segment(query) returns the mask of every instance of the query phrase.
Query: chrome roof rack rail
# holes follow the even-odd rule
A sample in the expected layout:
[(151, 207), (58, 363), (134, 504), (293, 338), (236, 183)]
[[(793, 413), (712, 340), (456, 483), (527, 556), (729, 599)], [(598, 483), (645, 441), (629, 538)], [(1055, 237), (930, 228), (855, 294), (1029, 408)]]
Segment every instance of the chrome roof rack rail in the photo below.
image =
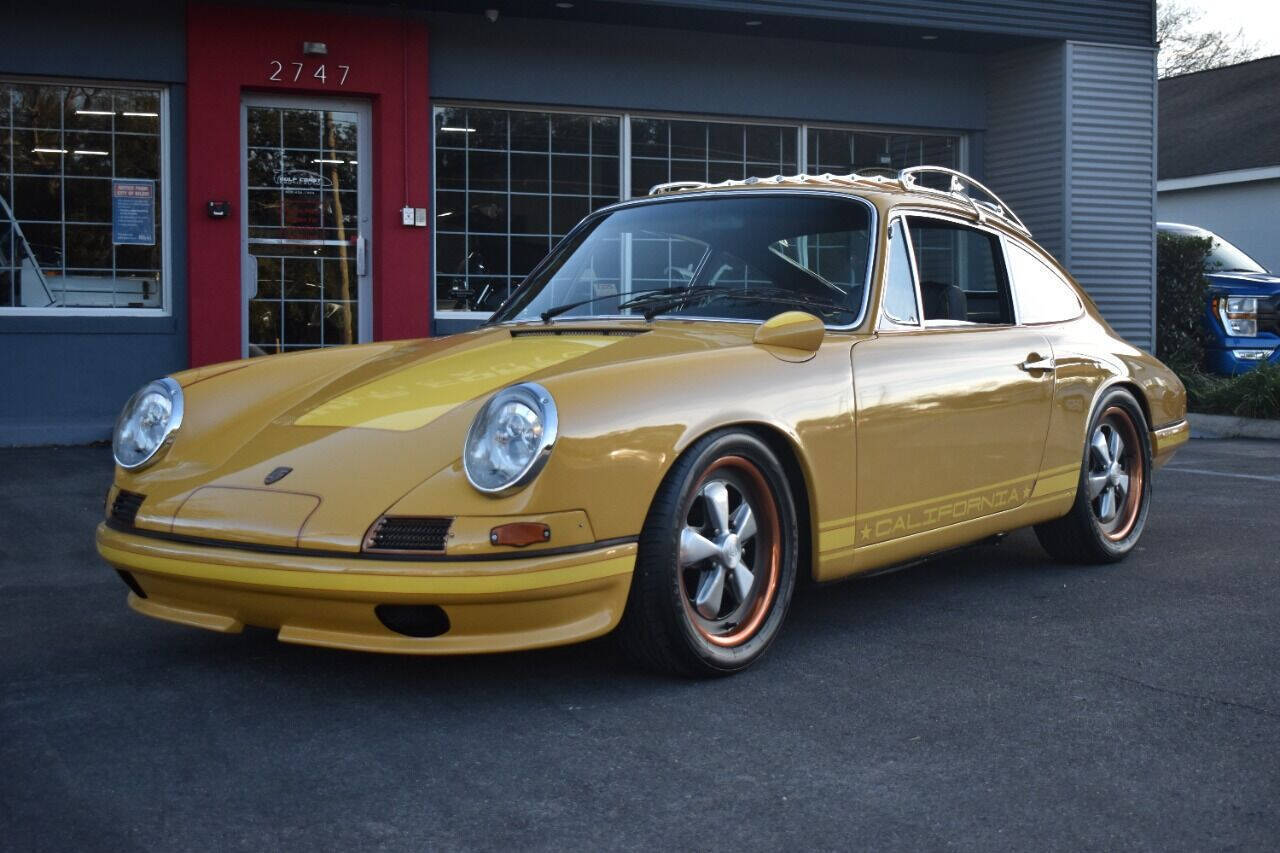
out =
[[(936, 166), (917, 166), (902, 169), (892, 176), (878, 168), (873, 172), (862, 173), (856, 172), (840, 175), (829, 173), (819, 174), (777, 175), (765, 178), (756, 177), (726, 180), (718, 183), (694, 181), (676, 181), (658, 184), (650, 189), (649, 195), (654, 196), (691, 190), (704, 190), (734, 187), (789, 184), (873, 188), (889, 185), (900, 186), (903, 191), (913, 191), (930, 193), (967, 204), (979, 222), (993, 216), (1030, 237), (1031, 232), (1016, 214), (995, 193), (972, 177), (952, 169)], [(949, 181), (947, 189), (938, 189), (920, 184), (916, 177), (929, 174), (948, 175)], [(987, 199), (976, 199), (971, 192), (974, 188), (981, 191)]]
[[(898, 178), (904, 189), (922, 191), (955, 198), (968, 203), (973, 209), (980, 222), (990, 213), (1029, 236), (1031, 232), (1009, 206), (987, 187), (975, 179), (961, 172), (947, 168), (935, 166), (916, 166), (903, 169), (898, 172)], [(940, 174), (949, 176), (948, 188), (944, 190), (925, 186), (917, 181), (916, 176), (924, 174)], [(988, 200), (975, 199), (970, 192), (971, 188), (976, 188), (986, 195)]]
[(649, 190), (648, 195), (652, 196), (681, 190), (702, 188), (708, 186), (707, 182), (695, 181), (674, 181), (655, 185)]
[(859, 184), (883, 184), (895, 181), (897, 179), (881, 175), (867, 175), (854, 172), (844, 175), (827, 173), (819, 175), (806, 174), (786, 175), (775, 175), (767, 178), (751, 177), (744, 179), (731, 179), (720, 182), (678, 181), (663, 183), (650, 188), (649, 195), (653, 196), (697, 189), (710, 189), (746, 186), (794, 184), (811, 184), (843, 186), (847, 187)]

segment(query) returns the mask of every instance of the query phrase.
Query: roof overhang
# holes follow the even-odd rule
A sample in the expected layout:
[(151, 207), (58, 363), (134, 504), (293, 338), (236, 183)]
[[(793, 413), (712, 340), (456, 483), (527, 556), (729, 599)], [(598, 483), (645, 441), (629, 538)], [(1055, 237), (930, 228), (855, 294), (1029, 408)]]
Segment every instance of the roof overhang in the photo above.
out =
[(1258, 181), (1280, 179), (1280, 165), (1244, 169), (1158, 180), (1157, 185), (1157, 192), (1175, 191)]

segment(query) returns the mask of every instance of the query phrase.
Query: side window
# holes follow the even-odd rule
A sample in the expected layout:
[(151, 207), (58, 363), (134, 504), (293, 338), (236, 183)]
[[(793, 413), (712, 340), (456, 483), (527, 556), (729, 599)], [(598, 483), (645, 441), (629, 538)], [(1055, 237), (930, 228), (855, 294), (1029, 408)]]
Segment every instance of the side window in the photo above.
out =
[(925, 320), (959, 321), (978, 324), (1013, 324), (1012, 302), (1000, 250), (1000, 241), (994, 234), (949, 221), (924, 217), (910, 217), (908, 223), (919, 274), (921, 296)]
[(1076, 318), (1081, 314), (1083, 307), (1073, 288), (1056, 272), (1025, 248), (1009, 241), (1009, 268), (1021, 322), (1031, 324), (1059, 322)]
[(900, 324), (919, 325), (919, 320), (914, 279), (905, 230), (901, 220), (896, 220), (891, 223), (888, 233), (888, 266), (885, 277), (885, 291), (883, 303), (883, 312), (890, 319)]

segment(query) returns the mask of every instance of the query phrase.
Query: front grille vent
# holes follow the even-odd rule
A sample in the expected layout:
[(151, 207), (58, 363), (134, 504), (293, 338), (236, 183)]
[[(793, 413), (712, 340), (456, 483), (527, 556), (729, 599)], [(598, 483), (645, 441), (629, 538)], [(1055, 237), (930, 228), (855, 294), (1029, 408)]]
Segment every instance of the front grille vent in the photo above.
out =
[(631, 337), (647, 333), (649, 329), (618, 329), (610, 328), (606, 329), (596, 328), (575, 329), (569, 328), (549, 328), (545, 329), (517, 329), (511, 331), (511, 337), (556, 336), (594, 336), (617, 337)]
[(140, 508), (145, 499), (145, 495), (124, 490), (119, 490), (113, 502), (110, 513), (111, 519), (126, 527), (133, 527)]
[(1280, 295), (1276, 295), (1269, 300), (1261, 297), (1258, 301), (1258, 330), (1260, 334), (1270, 333), (1275, 334), (1280, 334)]
[(396, 553), (430, 552), (443, 553), (449, 529), (453, 519), (448, 517), (382, 517), (374, 524), (365, 539), (364, 551)]

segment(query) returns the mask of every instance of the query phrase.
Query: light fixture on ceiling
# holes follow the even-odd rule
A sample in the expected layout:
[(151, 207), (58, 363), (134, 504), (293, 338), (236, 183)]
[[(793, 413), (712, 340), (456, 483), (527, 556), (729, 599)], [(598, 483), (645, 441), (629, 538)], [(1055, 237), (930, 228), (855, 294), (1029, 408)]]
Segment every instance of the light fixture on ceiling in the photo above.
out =
[(933, 41), (939, 38), (937, 35), (931, 34), (921, 35), (921, 40), (926, 41)]
[(756, 27), (761, 26), (763, 22), (758, 19), (751, 19), (744, 22), (744, 25), (748, 27)]
[(114, 115), (114, 112), (110, 110), (94, 110), (78, 109), (75, 111), (77, 115), (110, 116)]
[(132, 111), (125, 111), (121, 115), (128, 117), (148, 117), (153, 118), (158, 117), (158, 112)]
[(32, 149), (32, 153), (49, 154), (64, 154), (68, 153), (68, 149), (40, 147), (36, 147)]
[(443, 126), (439, 128), (442, 132), (465, 133), (472, 133), (476, 132), (476, 129), (467, 127), (461, 127)]
[(328, 164), (333, 164), (340, 165), (346, 162), (342, 159), (320, 158), (313, 158), (311, 162), (313, 163)]
[(570, 2), (562, 2), (564, 1), (555, 3), (556, 8), (563, 9), (570, 9), (574, 7), (574, 3)]
[(109, 152), (100, 150), (76, 149), (73, 153), (77, 155), (92, 156), (109, 156)]

